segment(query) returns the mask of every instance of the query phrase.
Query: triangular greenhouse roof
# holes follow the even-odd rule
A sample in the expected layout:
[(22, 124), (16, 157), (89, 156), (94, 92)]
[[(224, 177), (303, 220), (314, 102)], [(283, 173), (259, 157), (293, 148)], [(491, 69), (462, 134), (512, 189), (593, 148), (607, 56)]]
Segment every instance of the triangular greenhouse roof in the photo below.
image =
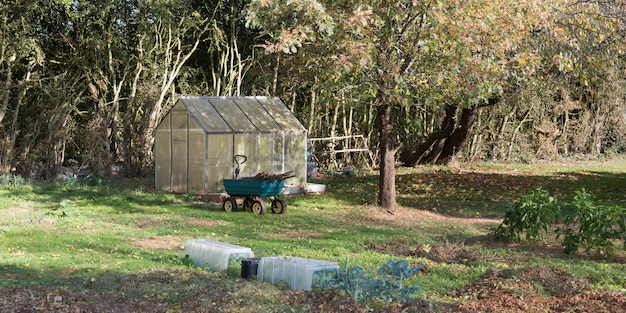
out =
[(203, 96), (191, 97), (180, 97), (172, 111), (186, 110), (206, 133), (249, 133), (291, 131), (305, 132), (305, 128), (278, 97), (213, 97)]

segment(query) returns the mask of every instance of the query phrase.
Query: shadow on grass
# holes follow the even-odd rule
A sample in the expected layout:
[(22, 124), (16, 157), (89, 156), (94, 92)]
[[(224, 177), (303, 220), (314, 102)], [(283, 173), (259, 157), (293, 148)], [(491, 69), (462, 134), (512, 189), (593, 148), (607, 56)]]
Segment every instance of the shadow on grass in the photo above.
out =
[[(396, 174), (397, 201), (400, 206), (432, 211), (445, 215), (463, 217), (499, 217), (503, 215), (509, 203), (513, 202), (533, 188), (540, 186), (559, 199), (570, 200), (576, 190), (584, 189), (596, 198), (598, 204), (626, 206), (626, 173), (596, 172), (560, 172), (553, 175), (534, 175), (526, 173), (513, 174), (485, 173), (474, 171), (456, 171), (447, 169), (420, 172), (410, 171)], [(375, 204), (377, 200), (378, 175), (350, 177), (335, 175), (314, 179), (316, 183), (326, 184), (328, 196), (352, 205), (360, 205)]]
[(81, 202), (93, 206), (110, 207), (114, 212), (122, 214), (127, 213), (134, 213), (157, 214), (161, 212), (152, 208), (168, 206), (177, 206), (185, 201), (177, 200), (178, 195), (175, 195), (153, 190), (150, 180), (143, 179), (116, 179), (106, 181), (96, 184), (83, 183), (79, 181), (73, 182), (66, 182), (62, 181), (53, 183), (45, 182), (33, 183), (33, 191), (36, 196), (33, 201), (41, 203), (59, 203), (63, 201)]
[[(0, 308), (0, 312), (32, 312), (36, 311), (55, 312), (150, 312), (195, 311), (202, 306), (202, 301), (223, 305), (227, 304), (223, 299), (235, 292), (242, 284), (219, 276), (207, 275), (204, 271), (179, 269), (142, 271), (137, 273), (103, 272), (86, 274), (74, 273), (61, 277), (57, 274), (49, 274), (67, 271), (63, 268), (49, 268), (44, 270), (22, 267), (3, 268), (6, 280), (0, 285), (0, 300), (4, 300), (4, 307)], [(26, 308), (37, 308), (31, 310)]]
[(611, 258), (604, 255), (590, 254), (585, 253), (582, 249), (575, 253), (565, 253), (562, 245), (549, 241), (540, 241), (534, 242), (526, 240), (519, 242), (511, 242), (496, 240), (491, 236), (486, 235), (484, 236), (476, 236), (463, 238), (460, 242), (464, 246), (481, 249), (486, 248), (490, 250), (499, 249), (505, 249), (516, 253), (507, 253), (500, 256), (490, 256), (488, 262), (526, 262), (532, 259), (544, 259), (548, 258), (552, 259), (569, 260), (592, 261), (599, 263), (619, 265), (626, 264), (626, 251), (622, 251), (616, 246), (615, 254)]

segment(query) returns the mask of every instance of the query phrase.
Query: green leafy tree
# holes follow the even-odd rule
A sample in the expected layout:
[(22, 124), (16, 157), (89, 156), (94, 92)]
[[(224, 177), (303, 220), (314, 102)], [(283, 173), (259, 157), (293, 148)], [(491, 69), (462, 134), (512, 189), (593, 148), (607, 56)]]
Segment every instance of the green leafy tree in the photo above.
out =
[(517, 78), (508, 83), (509, 88), (503, 89), (501, 104), (494, 108), (486, 108), (478, 122), (480, 127), (473, 141), (473, 149), (467, 153), (468, 157), (511, 158), (515, 159), (542, 158), (552, 159), (562, 155), (587, 154), (597, 154), (614, 149), (618, 151), (624, 145), (620, 139), (625, 131), (622, 113), (624, 109), (623, 50), (623, 21), (616, 17), (617, 3), (610, 1), (601, 3), (593, 1), (554, 2), (548, 11), (551, 22), (535, 29), (525, 42), (531, 62), (522, 62), (533, 66), (521, 71), (514, 69), (512, 78)]
[(432, 9), (433, 22), (431, 35), (424, 44), (424, 52), (420, 88), (425, 96), (423, 101), (434, 104), (441, 109), (444, 117), (436, 131), (432, 132), (406, 161), (407, 165), (412, 166), (421, 163), (448, 164), (457, 152), (462, 151), (469, 140), (479, 112), (482, 108), (504, 103), (508, 93), (512, 93), (536, 73), (538, 56), (532, 45), (535, 32), (551, 23), (552, 1), (503, 1), (495, 2), (473, 1), (447, 1)]
[(129, 174), (145, 175), (151, 171), (152, 159), (153, 132), (163, 113), (175, 100), (174, 88), (184, 66), (206, 37), (207, 19), (188, 5), (173, 1), (78, 1), (71, 8), (71, 32), (67, 35), (76, 51), (75, 65), (81, 69), (85, 78), (84, 87), (88, 95), (80, 104), (88, 114), (82, 136), (87, 162), (92, 169), (108, 172), (113, 164), (122, 160)]
[(29, 87), (31, 87), (33, 74), (38, 73), (41, 69), (45, 58), (34, 31), (35, 25), (27, 23), (31, 17), (31, 12), (36, 12), (39, 8), (38, 3), (28, 3), (13, 4), (2, 2), (0, 6), (0, 78), (2, 82), (2, 88), (0, 88), (0, 147), (0, 174), (8, 174), (11, 169), (16, 153), (16, 148), (20, 110)]
[[(540, 14), (543, 8), (534, 2), (520, 8), (518, 2), (511, 2), (492, 4), (479, 1), (462, 2), (406, 1), (345, 2), (328, 4), (333, 10), (332, 16), (337, 23), (327, 23), (338, 27), (341, 31), (331, 32), (315, 23), (331, 20), (326, 17), (306, 22), (312, 16), (319, 16), (320, 4), (297, 7), (282, 6), (264, 1), (252, 1), (250, 17), (265, 20), (270, 26), (266, 26), (273, 40), (266, 48), (271, 52), (295, 53), (305, 39), (314, 39), (315, 29), (333, 41), (325, 46), (335, 52), (333, 67), (327, 69), (343, 72), (345, 77), (357, 77), (368, 91), (359, 98), (370, 102), (376, 109), (378, 136), (378, 149), (380, 156), (379, 204), (391, 210), (395, 205), (395, 176), (396, 148), (394, 122), (394, 112), (419, 96), (422, 103), (432, 103), (438, 107), (446, 107), (448, 119), (444, 120), (444, 135), (434, 149), (435, 139), (423, 152), (430, 150), (434, 160), (448, 161), (466, 142), (479, 107), (495, 103), (502, 92), (511, 68), (528, 59), (520, 48), (526, 36), (517, 34), (533, 34), (528, 17), (532, 14)], [(305, 9), (304, 26), (290, 26), (288, 18)], [(459, 128), (455, 119), (457, 107), (463, 110)], [(467, 16), (463, 20), (454, 16)], [(258, 10), (262, 6), (266, 11)]]
[[(1, 171), (6, 172), (13, 168), (20, 174), (29, 176), (31, 167), (35, 160), (41, 161), (41, 172), (48, 178), (56, 178), (57, 171), (62, 164), (65, 146), (69, 141), (73, 127), (71, 114), (80, 98), (80, 88), (75, 88), (79, 85), (80, 77), (72, 66), (66, 66), (64, 58), (70, 56), (71, 50), (63, 36), (68, 28), (66, 11), (69, 7), (68, 1), (33, 1), (25, 2), (2, 3), (0, 33), (1, 49), (0, 63), (2, 68), (1, 73), (5, 87), (2, 91), (2, 103), (0, 107), (0, 133), (2, 137), (0, 159)], [(10, 119), (6, 120), (6, 113), (10, 113)]]

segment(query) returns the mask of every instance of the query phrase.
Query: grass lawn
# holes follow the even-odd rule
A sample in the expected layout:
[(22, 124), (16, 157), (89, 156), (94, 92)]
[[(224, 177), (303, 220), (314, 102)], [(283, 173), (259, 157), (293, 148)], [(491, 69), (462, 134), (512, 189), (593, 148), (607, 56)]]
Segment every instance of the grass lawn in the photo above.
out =
[[(336, 175), (317, 177), (313, 182), (326, 184), (326, 194), (286, 197), (287, 213), (258, 215), (241, 211), (229, 213), (222, 211), (221, 204), (201, 201), (195, 196), (153, 192), (150, 180), (131, 180), (3, 184), (0, 188), (0, 312), (172, 312), (402, 312), (426, 311), (457, 312), (491, 312), (574, 311), (617, 312), (626, 308), (626, 253), (616, 241), (616, 255), (611, 259), (583, 253), (565, 254), (553, 233), (541, 242), (506, 243), (493, 240), (490, 230), (501, 222), (507, 205), (534, 187), (540, 186), (560, 199), (568, 200), (583, 187), (601, 205), (626, 206), (626, 157), (603, 160), (524, 164), (482, 163), (461, 164), (451, 167), (428, 166), (412, 169), (397, 169), (398, 208), (391, 213), (376, 206), (377, 172), (357, 171), (355, 178)], [(208, 238), (251, 248), (257, 257), (277, 255), (304, 257), (338, 262), (344, 268), (358, 266), (373, 274), (388, 259), (405, 259), (412, 265), (422, 264), (427, 268), (415, 278), (423, 290), (414, 304), (358, 303), (338, 290), (305, 292), (239, 278), (238, 264), (232, 264), (228, 273), (221, 274), (190, 266), (178, 258), (178, 252), (184, 241), (195, 238)]]

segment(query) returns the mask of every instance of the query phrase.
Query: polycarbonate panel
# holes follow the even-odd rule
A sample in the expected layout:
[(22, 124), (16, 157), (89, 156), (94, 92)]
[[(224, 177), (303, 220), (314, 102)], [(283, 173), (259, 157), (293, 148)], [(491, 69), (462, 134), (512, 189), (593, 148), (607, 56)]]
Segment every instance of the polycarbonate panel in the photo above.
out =
[(275, 168), (275, 171), (282, 172), (286, 172), (284, 169), (285, 160), (284, 149), (284, 132), (275, 133), (274, 139), (272, 147), (273, 160), (271, 165)]
[(285, 133), (285, 160), (288, 162), (306, 162), (306, 135), (302, 133)]
[(203, 165), (193, 164), (189, 163), (188, 179), (188, 183), (187, 192), (193, 194), (197, 194), (201, 193), (205, 191), (204, 184), (205, 180), (204, 173), (205, 166)]
[(187, 107), (191, 115), (207, 133), (231, 133), (232, 129), (231, 128), (208, 100), (208, 98), (181, 98)]
[(295, 182), (302, 183), (306, 182), (306, 133), (285, 133), (285, 171), (294, 171), (295, 177), (287, 182), (291, 183)]
[(293, 175), (295, 175), (295, 176), (287, 180), (286, 179), (286, 184), (301, 184), (306, 183), (306, 164), (298, 164), (292, 163), (294, 164), (286, 164), (284, 169), (288, 172), (293, 171)]
[(188, 181), (188, 191), (192, 193), (197, 193), (197, 191), (205, 191), (205, 155), (206, 151), (204, 147), (206, 134), (202, 131), (189, 131), (189, 158)]
[(186, 129), (177, 130), (175, 128), (172, 132), (172, 182), (172, 190), (175, 191), (182, 192), (187, 191), (188, 167), (188, 155), (187, 150), (188, 146), (187, 137), (188, 133)]
[(222, 180), (225, 178), (233, 178), (232, 156), (233, 136), (229, 134), (210, 134), (207, 138), (207, 159), (208, 165), (205, 171), (207, 175), (207, 192), (214, 192), (223, 191), (223, 185)]
[(263, 106), (260, 102), (253, 98), (237, 98), (233, 101), (235, 101), (242, 111), (246, 113), (252, 124), (254, 124), (259, 131), (267, 132), (280, 130), (281, 127), (276, 122)]
[(196, 120), (192, 118), (189, 118), (188, 123), (188, 127), (190, 131), (198, 131), (204, 133), (205, 133), (204, 129), (200, 126)]
[(273, 173), (283, 173), (288, 172), (284, 170), (285, 166), (284, 168), (283, 164), (272, 165), (271, 169)]
[(238, 134), (234, 135), (234, 142), (233, 151), (234, 155), (244, 155), (247, 157), (247, 161), (243, 164), (241, 164), (239, 177), (247, 177), (254, 176), (260, 172), (260, 166), (259, 145), (260, 141), (259, 134), (255, 133), (249, 134)]
[(274, 173), (286, 173), (290, 171), (285, 167), (285, 149), (284, 151), (285, 144), (285, 140), (284, 133), (275, 133), (274, 140), (272, 147), (272, 152), (274, 155), (274, 161), (270, 165)]
[(248, 132), (257, 132), (259, 131), (244, 112), (240, 108), (234, 101), (233, 98), (213, 98), (208, 101), (215, 107), (215, 109), (219, 112), (221, 116), (235, 133)]
[(294, 130), (305, 131), (305, 129), (302, 125), (289, 109), (277, 98), (257, 97), (258, 101), (265, 107), (268, 112), (279, 125), (282, 129), (289, 130)]
[[(178, 101), (172, 108), (170, 111), (173, 112), (187, 112), (188, 110), (182, 102), (182, 101)], [(185, 99), (183, 98), (181, 98), (181, 100)]]
[[(158, 129), (155, 134), (155, 189), (159, 190), (164, 189), (169, 190), (171, 181), (171, 141), (170, 133), (169, 129)], [(169, 124), (168, 122), (163, 124)]]
[(172, 112), (170, 113), (171, 117), (171, 121), (172, 129), (175, 130), (183, 130), (184, 128), (185, 132), (188, 128), (188, 122), (187, 124), (188, 117), (188, 113), (186, 112)]
[(171, 113), (168, 113), (157, 126), (157, 130), (167, 130), (171, 129)]
[(275, 139), (274, 133), (264, 133), (260, 135), (259, 158), (259, 170), (266, 173), (271, 174), (278, 173), (273, 170), (272, 164), (274, 159), (274, 154), (273, 147)]

